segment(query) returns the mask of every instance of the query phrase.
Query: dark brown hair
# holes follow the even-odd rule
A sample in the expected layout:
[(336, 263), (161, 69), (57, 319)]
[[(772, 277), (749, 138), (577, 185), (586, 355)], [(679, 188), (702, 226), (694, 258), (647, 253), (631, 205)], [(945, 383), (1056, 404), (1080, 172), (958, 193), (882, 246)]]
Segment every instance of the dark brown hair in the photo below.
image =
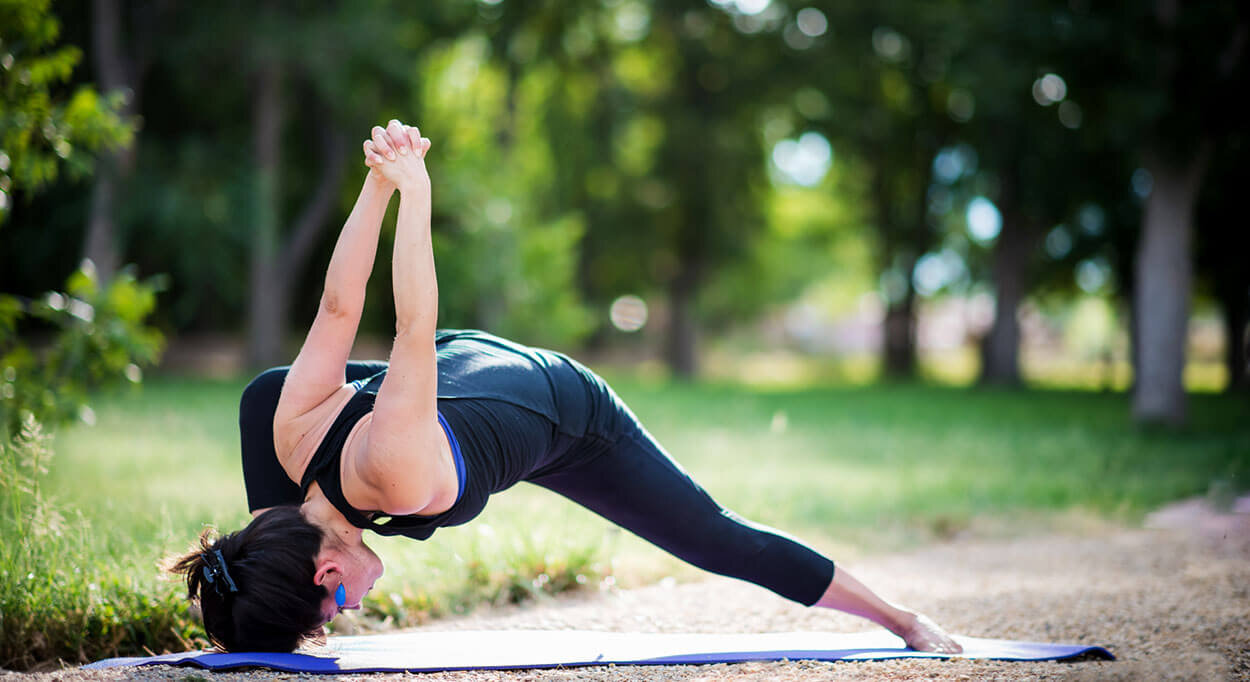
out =
[[(321, 548), (322, 532), (302, 516), (297, 505), (275, 507), (254, 518), (244, 529), (213, 539), (211, 530), (204, 530), (199, 539), (199, 548), (173, 561), (168, 571), (185, 577), (189, 598), (199, 604), (205, 629), (214, 644), (225, 651), (254, 651), (291, 652), (305, 639), (319, 636), (323, 622), (322, 603), (329, 591), (314, 582), (315, 558)], [(229, 575), (238, 590), (233, 592), (224, 588), (222, 580), (209, 581), (204, 573), (215, 550), (220, 551)]]

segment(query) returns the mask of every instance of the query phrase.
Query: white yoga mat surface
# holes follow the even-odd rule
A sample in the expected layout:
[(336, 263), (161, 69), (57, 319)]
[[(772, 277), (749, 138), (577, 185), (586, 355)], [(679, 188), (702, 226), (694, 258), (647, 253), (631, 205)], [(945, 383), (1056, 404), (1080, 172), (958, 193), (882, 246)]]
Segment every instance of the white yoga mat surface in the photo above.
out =
[(901, 639), (883, 630), (858, 633), (799, 632), (756, 634), (675, 634), (521, 630), (515, 631), (428, 631), (330, 638), (326, 646), (293, 654), (189, 652), (142, 658), (114, 658), (90, 664), (87, 668), (166, 664), (193, 665), (213, 670), (259, 666), (287, 672), (330, 673), (361, 672), (427, 672), (453, 670), (541, 668), (615, 664), (622, 665), (702, 664), (734, 662), (789, 660), (857, 661), (902, 658), (977, 658), (1001, 660), (1061, 660), (1081, 656), (1115, 659), (1104, 647), (1082, 645), (1024, 642), (955, 636), (965, 651), (958, 655), (924, 653), (906, 649)]

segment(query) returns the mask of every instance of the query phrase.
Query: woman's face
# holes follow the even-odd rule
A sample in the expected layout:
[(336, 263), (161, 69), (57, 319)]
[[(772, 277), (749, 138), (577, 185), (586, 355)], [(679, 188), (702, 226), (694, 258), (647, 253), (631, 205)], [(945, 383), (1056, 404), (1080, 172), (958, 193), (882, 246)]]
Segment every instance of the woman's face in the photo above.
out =
[[(385, 570), (379, 556), (362, 543), (353, 547), (343, 547), (334, 552), (333, 559), (338, 567), (323, 583), (329, 594), (322, 602), (322, 612), (327, 623), (343, 610), (355, 610), (360, 608), (363, 599)], [(335, 593), (341, 583), (344, 589), (344, 604), (340, 607), (336, 604)]]

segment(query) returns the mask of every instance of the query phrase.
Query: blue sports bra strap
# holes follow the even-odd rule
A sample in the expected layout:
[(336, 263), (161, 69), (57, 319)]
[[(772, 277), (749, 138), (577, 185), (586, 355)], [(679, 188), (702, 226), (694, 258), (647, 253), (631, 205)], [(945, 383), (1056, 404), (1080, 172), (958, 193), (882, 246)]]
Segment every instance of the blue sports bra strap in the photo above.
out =
[(458, 482), (458, 491), (456, 502), (459, 502), (464, 493), (467, 477), (466, 467), (459, 444), (450, 426), (440, 411), (437, 414), (438, 420), (444, 431), (447, 436), (452, 452), (455, 465)]

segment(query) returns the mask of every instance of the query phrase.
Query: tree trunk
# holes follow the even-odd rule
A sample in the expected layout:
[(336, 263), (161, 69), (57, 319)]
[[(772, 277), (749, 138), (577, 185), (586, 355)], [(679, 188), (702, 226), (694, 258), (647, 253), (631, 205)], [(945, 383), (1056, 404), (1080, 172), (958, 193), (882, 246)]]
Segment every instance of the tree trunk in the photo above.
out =
[(1014, 387), (1021, 385), (1019, 354), (1021, 342), (1021, 332), (1017, 313), (1026, 289), (1024, 269), (1028, 254), (1025, 248), (1025, 239), (1018, 229), (1004, 225), (994, 252), (993, 277), (995, 289), (995, 317), (991, 328), (982, 341), (980, 384)]
[(1137, 354), (1140, 373), (1135, 382), (1133, 412), (1136, 419), (1143, 422), (1183, 423), (1186, 416), (1186, 400), (1183, 379), (1192, 278), (1191, 248), (1193, 211), (1201, 178), (1210, 157), (1205, 143), (1203, 149), (1186, 162), (1177, 164), (1152, 150), (1145, 155), (1145, 164), (1153, 179), (1153, 188), (1147, 199), (1143, 217), (1143, 230), (1136, 261), (1137, 332), (1140, 343)]
[[(888, 305), (884, 322), (884, 365), (883, 370), (886, 377), (893, 379), (910, 379), (914, 377), (916, 369), (916, 333), (915, 292), (909, 281), (904, 295), (901, 299)], [(909, 278), (911, 274), (910, 266), (906, 271)]]
[(681, 272), (671, 281), (669, 288), (670, 317), (666, 350), (667, 362), (675, 377), (684, 380), (693, 379), (697, 373), (697, 326), (693, 308), (698, 286), (698, 270), (693, 264), (683, 264)]
[(253, 115), (253, 143), (255, 170), (255, 195), (253, 209), (253, 228), (250, 267), (247, 362), (250, 368), (261, 368), (279, 364), (283, 360), (282, 335), (286, 325), (286, 284), (276, 271), (278, 244), (278, 184), (282, 114), (282, 73), (279, 65), (270, 61), (261, 66), (257, 75)]
[(261, 68), (257, 83), (257, 97), (253, 113), (255, 158), (257, 170), (253, 241), (250, 267), (249, 332), (246, 357), (250, 368), (263, 368), (290, 361), (282, 346), (290, 316), (292, 283), (298, 280), (337, 202), (339, 185), (346, 167), (345, 143), (328, 111), (321, 109), (316, 110), (322, 165), (317, 184), (291, 227), (281, 231), (278, 209), (283, 93), (281, 67), (271, 64)]
[(1036, 235), (1018, 207), (1013, 174), (1004, 184), (1000, 200), (1002, 228), (994, 247), (992, 274), (995, 291), (995, 316), (992, 326), (981, 345), (981, 358), (982, 362), (980, 380), (981, 384), (1015, 387), (1021, 384), (1019, 357), (1021, 333), (1017, 312), (1027, 292), (1027, 274), (1029, 257), (1035, 245)]
[(95, 173), (91, 195), (83, 255), (85, 259), (93, 262), (100, 284), (108, 283), (115, 275), (120, 263), (120, 259), (115, 218), (115, 201), (118, 188), (123, 179), (114, 157), (115, 152), (100, 159)]
[[(107, 282), (113, 278), (121, 262), (116, 223), (116, 202), (119, 191), (131, 173), (135, 156), (133, 140), (129, 147), (101, 155), (94, 177), (82, 257), (93, 262), (101, 283)], [(140, 93), (140, 83), (146, 60), (135, 62), (122, 50), (121, 27), (121, 11), (118, 0), (92, 0), (92, 63), (101, 89), (106, 92), (122, 91), (126, 93), (126, 100), (120, 112), (125, 119), (134, 115)]]
[(1250, 370), (1247, 366), (1247, 346), (1250, 341), (1250, 293), (1246, 289), (1230, 291), (1220, 297), (1226, 324), (1226, 363), (1228, 375), (1227, 392), (1250, 390), (1250, 381), (1248, 377)]
[(1140, 306), (1141, 302), (1135, 291), (1133, 291), (1128, 306), (1128, 320), (1129, 348), (1131, 375), (1128, 389), (1130, 394), (1135, 395), (1141, 373), (1141, 355), (1140, 351), (1142, 342), (1140, 322), (1141, 316)]

